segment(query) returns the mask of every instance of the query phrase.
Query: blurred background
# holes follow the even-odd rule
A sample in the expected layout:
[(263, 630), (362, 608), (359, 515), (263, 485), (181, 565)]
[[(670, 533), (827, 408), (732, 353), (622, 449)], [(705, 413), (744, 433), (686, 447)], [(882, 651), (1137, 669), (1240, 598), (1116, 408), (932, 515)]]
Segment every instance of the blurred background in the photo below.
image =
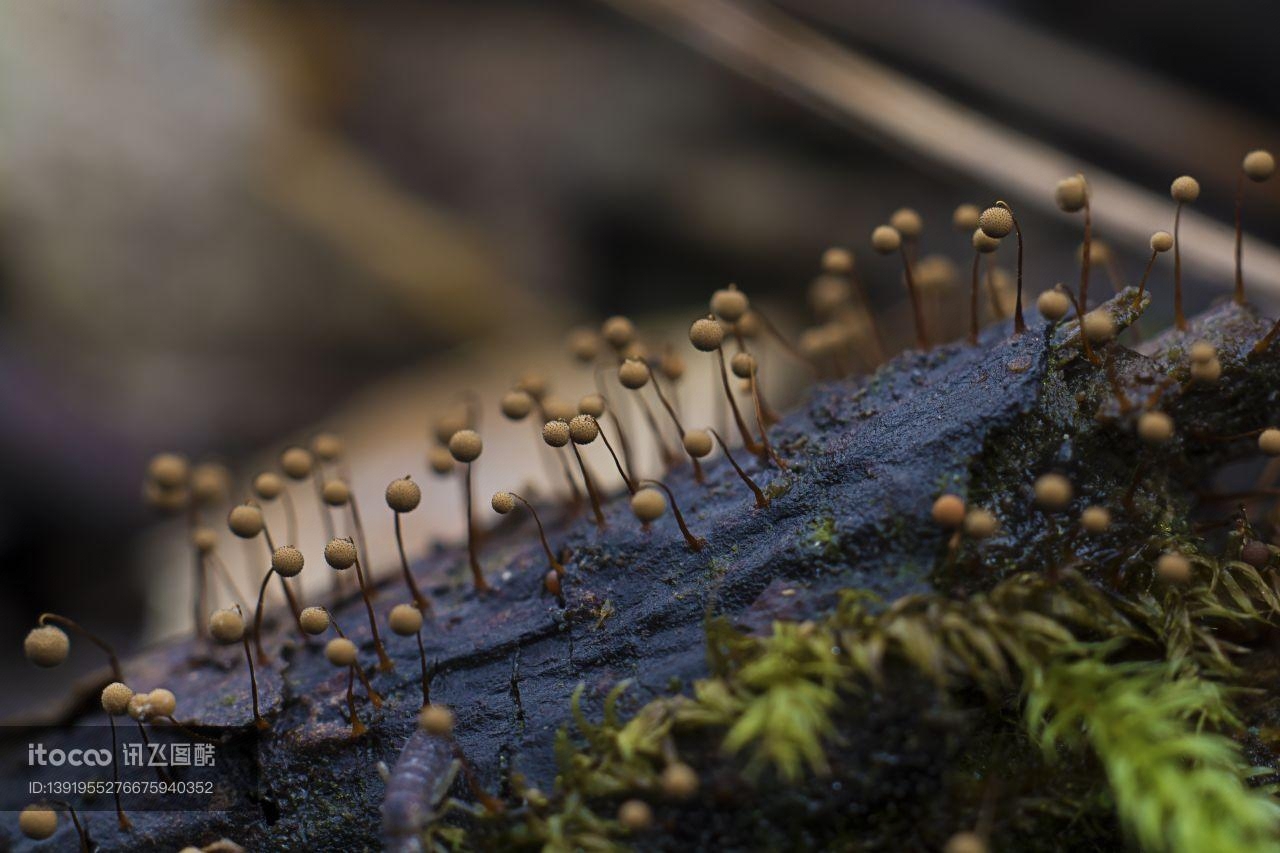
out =
[[(432, 421), (473, 390), (484, 396), (485, 465), (478, 466), (480, 496), (542, 476), (527, 425), (502, 424), (495, 400), (527, 368), (542, 368), (571, 401), (592, 384), (562, 353), (565, 330), (623, 312), (694, 360), (683, 333), (712, 290), (734, 280), (792, 332), (806, 322), (804, 298), (824, 247), (849, 246), (873, 304), (901, 347), (908, 343), (899, 268), (869, 252), (869, 231), (904, 204), (925, 218), (921, 248), (968, 270), (969, 238), (950, 227), (955, 205), (1009, 200), (1026, 232), (1029, 298), (1058, 281), (1076, 281), (1080, 221), (1053, 208), (1054, 182), (1082, 170), (1093, 184), (1096, 233), (1111, 249), (1110, 269), (1094, 274), (1095, 294), (1141, 274), (1151, 230), (1172, 227), (1168, 182), (1183, 172), (1199, 177), (1204, 193), (1182, 224), (1192, 311), (1230, 292), (1233, 200), (1240, 159), (1251, 147), (1276, 147), (1280, 73), (1255, 3), (1031, 4), (945, 0), (786, 0), (770, 4), (707, 0), (573, 0), (395, 3), (2, 0), (0, 14), (0, 596), (0, 670), (26, 687), (0, 698), (0, 715), (57, 694), (68, 672), (35, 672), (17, 651), (36, 614), (49, 608), (77, 619), (128, 649), (189, 626), (191, 558), (181, 523), (157, 521), (140, 499), (145, 461), (160, 449), (227, 463), (238, 475), (235, 495), (288, 444), (334, 428), (347, 438), (353, 485), (380, 532), (370, 542), (382, 570), (395, 558), (381, 492), (389, 478), (410, 474), (426, 486), (425, 506), (406, 522), (412, 551), (462, 529), (456, 483), (433, 481), (424, 466)], [(1252, 299), (1273, 314), (1280, 291), (1280, 258), (1269, 245), (1280, 219), (1277, 181), (1246, 187), (1246, 273)], [(941, 276), (931, 311), (954, 337), (963, 332), (964, 276)], [(1170, 321), (1168, 258), (1151, 279), (1158, 299), (1144, 323), (1154, 331)], [(304, 551), (317, 564), (323, 539), (309, 495), (299, 495)], [(690, 376), (680, 404), (696, 412), (708, 384)], [(796, 401), (780, 367), (769, 386), (777, 404)], [(263, 559), (226, 545), (246, 579)], [(102, 662), (80, 643), (70, 665), (80, 673)]]

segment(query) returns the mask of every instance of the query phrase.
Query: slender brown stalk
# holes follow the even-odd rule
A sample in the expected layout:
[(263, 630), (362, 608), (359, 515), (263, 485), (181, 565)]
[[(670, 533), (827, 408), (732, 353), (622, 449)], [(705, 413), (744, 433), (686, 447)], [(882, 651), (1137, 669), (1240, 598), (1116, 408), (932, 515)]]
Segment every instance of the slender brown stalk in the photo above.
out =
[(734, 459), (727, 444), (715, 429), (708, 427), (708, 431), (715, 437), (726, 457), (740, 478), (751, 490), (755, 498), (757, 508), (766, 508), (769, 504), (769, 500), (755, 483)]
[(1140, 285), (1135, 297), (1133, 304), (1134, 308), (1140, 306), (1147, 282), (1157, 256), (1158, 252), (1153, 249), (1140, 280)]
[(71, 619), (54, 613), (47, 612), (41, 614), (36, 623), (42, 626), (50, 622), (67, 629), (71, 630), (87, 639), (106, 653), (112, 670), (113, 680), (123, 682), (124, 678), (117, 654), (109, 644)]
[[(1092, 251), (1091, 210), (1089, 195), (1086, 189), (1084, 196), (1083, 212), (1084, 216), (1084, 232), (1082, 248), (1080, 297), (1080, 306), (1084, 311), (1088, 311), (1088, 290)], [(1021, 269), (1021, 238), (1019, 232), (1019, 269)]]
[(750, 388), (753, 400), (758, 427), (761, 435), (761, 442), (767, 456), (781, 471), (787, 471), (789, 466), (776, 454), (769, 440), (767, 433), (767, 426), (763, 415), (761, 402), (758, 390), (758, 380), (757, 371), (753, 369), (749, 375)]
[(667, 495), (673, 514), (690, 550), (697, 552), (707, 545), (705, 540), (695, 536), (691, 533), (679, 508), (673, 493), (665, 484), (657, 480), (645, 480), (641, 483), (651, 484), (661, 488)]
[(544, 529), (536, 510), (530, 502), (518, 494), (512, 492), (511, 495), (525, 505), (534, 519), (538, 530), (542, 546), (551, 568), (557, 575), (563, 577), (566, 568), (555, 557), (546, 537)]
[(1180, 249), (1179, 235), (1181, 211), (1183, 207), (1183, 202), (1178, 202), (1175, 212), (1174, 235), (1174, 267), (1175, 289), (1174, 299), (1175, 317), (1175, 326), (1180, 331), (1187, 331), (1187, 321), (1183, 310)]
[(487, 592), (492, 589), (484, 577), (477, 555), (478, 547), (476, 527), (474, 522), (473, 499), (473, 484), (472, 463), (466, 463), (465, 486), (465, 493), (464, 497), (467, 520), (467, 529), (469, 564), (473, 577), (474, 588), (479, 592)]
[(725, 396), (728, 400), (745, 448), (754, 455), (758, 455), (763, 451), (748, 429), (737, 404), (730, 386), (726, 364), (722, 347), (717, 347), (716, 350), (719, 363), (722, 384)]
[(368, 589), (369, 585), (364, 573), (361, 561), (357, 555), (354, 565), (358, 582), (366, 608), (372, 637), (379, 660), (379, 669), (385, 672), (394, 668), (394, 664), (388, 655), (382, 642)]
[(90, 853), (93, 846), (86, 827), (87, 826), (82, 824), (76, 811), (70, 803), (63, 801), (54, 800), (49, 803), (62, 807), (67, 811), (75, 829), (77, 834), (79, 845), (80, 853)]
[(393, 511), (394, 519), (394, 531), (404, 579), (407, 587), (418, 609), (426, 613), (432, 612), (431, 604), (421, 592), (411, 572), (403, 541), (401, 519), (401, 513)]
[(1244, 284), (1242, 269), (1242, 210), (1245, 172), (1241, 169), (1237, 174), (1234, 217), (1235, 231), (1234, 257), (1235, 263), (1235, 289), (1233, 299), (1236, 304), (1243, 305), (1245, 301)]
[(981, 257), (981, 253), (975, 250), (972, 266), (970, 304), (970, 329), (968, 341), (972, 345), (976, 345), (978, 341), (979, 328), (978, 307), (979, 277)]
[(915, 284), (911, 261), (907, 251), (907, 241), (902, 241), (898, 247), (903, 261), (905, 279), (912, 307), (917, 343), (917, 347), (921, 350), (928, 350), (930, 346), (925, 324), (921, 299)]
[[(658, 398), (670, 417), (678, 432), (679, 437), (683, 438), (685, 431), (674, 408), (661, 388), (656, 374), (652, 383)], [(705, 475), (699, 459), (691, 453), (688, 454), (693, 466), (695, 480), (699, 483), (705, 482)]]
[(421, 630), (416, 633), (417, 646), (420, 654), (421, 674), (422, 704), (424, 708), (430, 704), (429, 691), (429, 684), (430, 682)]
[[(1017, 243), (1016, 280), (1016, 301), (1014, 321), (1014, 335), (1019, 335), (1027, 331), (1023, 313), (1023, 265), (1024, 251), (1023, 236), (1017, 219), (1008, 205), (1002, 201), (997, 201), (996, 205), (1005, 209), (1009, 212), (1013, 225)], [(1088, 349), (1088, 343), (1086, 338), (1086, 352)]]
[[(382, 697), (373, 688), (362, 668), (355, 664), (351, 669), (359, 678), (371, 702), (376, 709), (382, 706)], [(330, 621), (334, 628), (336, 634), (340, 637), (346, 639), (347, 635), (342, 630), (337, 622), (336, 618), (330, 613)]]
[(577, 462), (590, 499), (597, 526), (602, 529), (607, 526), (602, 510), (601, 503), (597, 489), (578, 448), (576, 442), (570, 441), (569, 445)]
[(367, 728), (359, 718), (357, 713), (354, 694), (354, 681), (356, 668), (353, 664), (349, 669), (348, 682), (346, 693), (347, 703), (352, 727), (351, 736), (352, 739), (358, 738), (366, 732)]
[(604, 444), (611, 456), (620, 475), (630, 494), (634, 495), (636, 490), (633, 479), (624, 468), (617, 454), (614, 450), (602, 426), (600, 429), (600, 435)]
[(122, 831), (131, 831), (132, 823), (123, 810), (120, 797), (119, 763), (117, 759), (118, 749), (118, 742), (114, 715), (108, 714), (111, 732), (112, 744), (113, 795), (117, 812), (118, 824)]

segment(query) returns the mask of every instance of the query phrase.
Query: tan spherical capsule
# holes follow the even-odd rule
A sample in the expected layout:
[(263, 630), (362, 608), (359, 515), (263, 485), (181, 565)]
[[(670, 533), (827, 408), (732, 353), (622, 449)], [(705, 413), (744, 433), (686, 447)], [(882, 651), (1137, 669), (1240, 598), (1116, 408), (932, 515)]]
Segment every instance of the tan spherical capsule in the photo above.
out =
[(923, 220), (919, 213), (912, 208), (904, 207), (897, 210), (890, 216), (889, 225), (900, 233), (902, 237), (910, 239), (918, 238), (922, 234), (923, 228)]
[[(528, 394), (535, 400), (540, 400), (546, 396), (550, 389), (550, 384), (546, 375), (536, 370), (529, 370), (522, 374), (516, 384), (517, 390), (522, 390)], [(464, 408), (463, 412), (464, 418), (458, 429), (468, 428), (470, 424), (468, 414)]]
[(1196, 201), (1200, 193), (1200, 186), (1197, 180), (1192, 177), (1184, 175), (1177, 178), (1171, 183), (1170, 191), (1173, 199), (1180, 203), (1190, 203)]
[(617, 818), (618, 822), (622, 827), (631, 832), (638, 832), (646, 830), (652, 826), (654, 818), (652, 809), (645, 801), (633, 798), (625, 801), (618, 807)]
[(1059, 474), (1052, 473), (1043, 475), (1036, 480), (1034, 487), (1035, 503), (1043, 509), (1053, 511), (1065, 509), (1071, 501), (1073, 496), (1073, 489), (1069, 479)]
[(348, 639), (339, 637), (332, 639), (326, 644), (324, 652), (326, 658), (334, 667), (342, 667), (353, 666), (357, 660), (357, 649), (353, 642)]
[(399, 604), (392, 608), (388, 618), (389, 624), (393, 632), (400, 636), (411, 636), (417, 633), (422, 626), (423, 622), (423, 613), (411, 604)]
[(431, 704), (422, 709), (418, 716), (418, 727), (429, 734), (442, 737), (451, 735), (455, 724), (454, 714), (448, 707), (437, 704)]
[(1256, 182), (1266, 181), (1275, 171), (1275, 159), (1269, 151), (1258, 149), (1245, 154), (1242, 164), (1242, 168), (1247, 177)]
[(1103, 506), (1088, 506), (1081, 514), (1081, 526), (1087, 533), (1098, 534), (1108, 531), (1111, 523), (1111, 512)]
[(516, 506), (516, 500), (510, 492), (502, 491), (494, 493), (491, 499), (491, 508), (498, 514), (505, 515), (513, 511)]
[(1110, 313), (1101, 309), (1096, 309), (1085, 314), (1083, 325), (1083, 332), (1090, 342), (1096, 344), (1104, 343), (1114, 338), (1116, 334), (1116, 325)]
[[(673, 351), (663, 353), (659, 363), (659, 370), (665, 378), (673, 382), (682, 378), (686, 371), (687, 366), (683, 356)], [(749, 320), (755, 318), (755, 313), (750, 313), (736, 324), (744, 337), (752, 337), (744, 328)]]
[(965, 517), (965, 505), (963, 499), (953, 494), (944, 494), (937, 498), (932, 507), (931, 514), (935, 523), (947, 529), (954, 529), (961, 525)]
[(709, 309), (717, 316), (731, 323), (736, 322), (744, 316), (749, 309), (749, 301), (747, 296), (734, 285), (731, 285), (727, 288), (715, 291), (710, 300)]
[(303, 609), (299, 615), (299, 622), (303, 631), (309, 635), (315, 636), (322, 634), (329, 629), (330, 621), (330, 616), (325, 608), (317, 606), (310, 606)]
[(624, 347), (619, 353), (623, 360), (633, 359), (648, 362), (650, 354), (649, 349), (643, 342), (636, 340)]
[(147, 701), (151, 714), (161, 717), (171, 717), (176, 711), (176, 696), (170, 690), (163, 688), (155, 688), (147, 697)]
[(24, 640), (24, 654), (28, 660), (40, 667), (47, 668), (56, 667), (65, 661), (69, 654), (70, 644), (67, 634), (56, 626), (46, 625), (36, 627), (29, 632)]
[(280, 460), (281, 468), (288, 477), (295, 480), (302, 480), (309, 476), (314, 466), (314, 458), (310, 451), (303, 447), (295, 446), (287, 448), (281, 455)]
[(149, 718), (151, 711), (148, 703), (149, 695), (136, 693), (130, 699), (126, 711), (128, 716), (139, 721), (144, 721)]
[[(469, 426), (468, 414), (465, 407), (458, 407), (437, 418), (433, 426), (433, 433), (438, 444), (447, 445), (452, 436), (459, 431), (465, 429)], [(536, 375), (527, 374), (522, 381), (536, 380)], [(521, 386), (521, 390), (525, 390), (529, 393), (525, 387)]]
[(594, 362), (599, 355), (600, 347), (600, 338), (595, 331), (585, 328), (573, 329), (567, 336), (566, 341), (567, 348), (572, 357), (577, 361), (586, 364)]
[(1158, 253), (1168, 252), (1173, 246), (1173, 235), (1166, 231), (1161, 230), (1153, 233), (1149, 242), (1151, 249)]
[(1169, 583), (1178, 584), (1184, 583), (1190, 579), (1192, 567), (1189, 560), (1181, 554), (1176, 552), (1166, 552), (1159, 557), (1157, 561), (1156, 570), (1161, 579)]
[(1280, 456), (1280, 429), (1272, 427), (1263, 430), (1258, 439), (1258, 447), (1265, 454), (1269, 456)]
[(851, 302), (852, 288), (846, 278), (830, 275), (818, 276), (809, 286), (808, 297), (811, 309), (818, 318), (826, 319)]
[(279, 497), (284, 490), (285, 486), (282, 478), (273, 472), (262, 472), (255, 477), (252, 485), (255, 493), (264, 500), (273, 500)]
[(178, 514), (187, 508), (190, 495), (189, 491), (184, 487), (174, 488), (165, 488), (149, 480), (144, 483), (143, 490), (143, 500), (148, 507), (160, 513), (171, 515)]
[(202, 463), (191, 469), (190, 486), (192, 499), (203, 506), (226, 501), (230, 493), (231, 475), (226, 466), (219, 463)]
[(462, 463), (470, 463), (474, 461), (481, 455), (483, 448), (483, 443), (480, 435), (473, 430), (465, 429), (456, 433), (449, 439), (448, 447), (455, 460)]
[(545, 443), (552, 447), (559, 448), (565, 447), (571, 439), (570, 429), (566, 422), (558, 420), (545, 422), (542, 432), (543, 438)]
[(1203, 362), (1195, 362), (1191, 364), (1190, 372), (1193, 379), (1203, 382), (1215, 382), (1220, 378), (1222, 370), (1220, 361), (1215, 357)]
[(559, 598), (562, 593), (562, 582), (559, 573), (553, 570), (549, 570), (544, 577), (544, 586), (548, 593)]
[(1058, 182), (1055, 189), (1055, 201), (1059, 208), (1065, 212), (1077, 212), (1085, 206), (1087, 199), (1087, 187), (1083, 178), (1077, 175), (1066, 178)]
[(601, 333), (606, 342), (616, 350), (621, 349), (630, 343), (635, 337), (635, 328), (632, 322), (624, 316), (616, 315), (605, 320), (601, 328)]
[(1001, 239), (1013, 232), (1014, 222), (1013, 217), (1010, 211), (1003, 207), (993, 206), (984, 210), (979, 219), (979, 229), (989, 237)]
[(705, 430), (689, 430), (684, 433), (682, 443), (687, 453), (696, 458), (703, 458), (710, 454), (713, 448), (713, 441), (710, 433)]
[(962, 831), (954, 834), (947, 841), (943, 853), (988, 853), (988, 846), (982, 837), (971, 831)]
[(967, 233), (978, 228), (981, 211), (976, 205), (966, 203), (957, 206), (953, 212), (952, 223), (954, 228), (962, 233)]
[(325, 547), (324, 554), (327, 563), (335, 570), (345, 570), (351, 567), (357, 560), (357, 550), (353, 541), (346, 538), (333, 538)]
[(1041, 316), (1052, 322), (1056, 322), (1060, 320), (1067, 314), (1071, 307), (1071, 300), (1066, 294), (1059, 290), (1054, 289), (1041, 293), (1037, 300), (1037, 309)]
[(245, 627), (242, 615), (235, 609), (219, 609), (212, 614), (209, 621), (209, 630), (212, 637), (221, 644), (232, 644), (240, 641), (244, 635)]
[(590, 444), (599, 436), (600, 430), (598, 423), (595, 418), (589, 415), (580, 414), (571, 419), (569, 423), (569, 429), (571, 438), (574, 443), (580, 445)]
[(1201, 364), (1206, 363), (1216, 358), (1217, 353), (1214, 345), (1207, 341), (1201, 340), (1193, 343), (1188, 351), (1190, 361), (1194, 364)]
[(385, 490), (385, 499), (389, 508), (398, 513), (405, 513), (410, 512), (419, 506), (422, 496), (420, 487), (408, 477), (404, 477), (391, 481)]
[(324, 483), (322, 490), (322, 499), (328, 506), (337, 507), (345, 506), (349, 503), (351, 495), (349, 487), (345, 481), (338, 479), (333, 479)]
[(738, 352), (730, 359), (730, 369), (735, 376), (742, 379), (748, 379), (757, 371), (757, 363), (755, 358), (750, 354), (746, 352)]
[(439, 445), (431, 447), (428, 453), (427, 458), (428, 464), (433, 473), (442, 476), (446, 475), (452, 472), (455, 466), (455, 462), (447, 447)]
[(660, 518), (665, 512), (667, 508), (666, 498), (656, 489), (652, 488), (644, 488), (637, 491), (631, 498), (631, 507), (634, 514), (641, 522), (648, 523)]
[(247, 539), (255, 537), (263, 531), (265, 524), (260, 508), (251, 504), (241, 504), (232, 508), (228, 515), (228, 525), (231, 531), (238, 537)]
[(854, 256), (849, 250), (839, 247), (831, 247), (824, 251), (821, 260), (821, 267), (824, 272), (838, 276), (847, 275), (853, 271), (854, 265)]
[(972, 238), (972, 246), (978, 252), (984, 254), (989, 254), (998, 250), (1001, 242), (999, 238), (991, 237), (979, 228), (974, 230)]
[(697, 794), (700, 786), (700, 781), (697, 773), (690, 765), (677, 761), (669, 764), (664, 768), (660, 779), (660, 783), (664, 796), (673, 800), (689, 800)]
[(645, 362), (634, 359), (628, 359), (620, 365), (618, 373), (619, 382), (626, 388), (636, 390), (645, 386), (648, 382), (651, 375), (649, 367)]
[(46, 840), (55, 834), (58, 824), (58, 816), (56, 811), (49, 806), (32, 804), (27, 806), (19, 813), (19, 828), (23, 835), (32, 840)]
[(127, 714), (129, 702), (135, 692), (124, 683), (116, 681), (106, 686), (101, 692), (101, 705), (105, 712), (112, 716), (121, 716)]
[(1138, 420), (1137, 429), (1139, 437), (1148, 444), (1157, 445), (1166, 443), (1174, 436), (1175, 428), (1172, 418), (1163, 412), (1155, 411), (1142, 413)]
[(194, 529), (191, 533), (190, 539), (192, 544), (199, 553), (204, 554), (210, 553), (216, 548), (217, 540), (217, 534), (214, 529), (206, 526), (201, 526)]
[(691, 342), (696, 349), (706, 352), (716, 351), (722, 344), (724, 337), (724, 329), (718, 322), (707, 318), (701, 318), (694, 321), (690, 328), (689, 336)]
[(963, 528), (966, 535), (975, 539), (985, 539), (995, 535), (999, 528), (999, 522), (995, 515), (987, 509), (979, 508), (974, 508), (965, 515)]
[(543, 402), (542, 408), (547, 420), (558, 420), (567, 422), (578, 413), (573, 403), (565, 399), (554, 396), (548, 396)]
[(600, 394), (588, 394), (579, 399), (578, 410), (579, 414), (588, 415), (594, 418), (598, 418), (603, 416), (605, 412), (605, 400)]
[(501, 413), (507, 418), (514, 421), (521, 421), (530, 414), (534, 406), (534, 400), (528, 393), (522, 390), (512, 390), (503, 395), (500, 404)]
[(179, 488), (187, 483), (189, 474), (189, 464), (186, 458), (180, 454), (165, 452), (153, 456), (147, 466), (147, 475), (150, 480), (162, 488), (169, 489)]
[(344, 443), (340, 436), (331, 432), (322, 432), (315, 435), (311, 442), (311, 450), (315, 457), (325, 462), (332, 462), (340, 459), (345, 450)]
[(271, 566), (276, 573), (284, 577), (293, 577), (299, 575), (304, 566), (304, 557), (300, 550), (293, 546), (285, 545), (276, 548), (272, 553)]
[(871, 237), (872, 248), (879, 254), (889, 254), (900, 249), (902, 237), (899, 231), (889, 225), (879, 225), (873, 231)]

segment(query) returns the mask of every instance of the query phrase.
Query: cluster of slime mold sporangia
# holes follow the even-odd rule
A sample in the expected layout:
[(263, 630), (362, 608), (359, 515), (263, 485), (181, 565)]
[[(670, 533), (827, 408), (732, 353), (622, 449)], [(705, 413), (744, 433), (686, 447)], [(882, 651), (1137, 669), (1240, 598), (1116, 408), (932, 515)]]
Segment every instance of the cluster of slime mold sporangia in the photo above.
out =
[[(723, 659), (737, 663), (697, 685), (694, 695), (654, 700), (625, 723), (610, 700), (601, 726), (590, 725), (572, 703), (586, 751), (569, 756), (551, 793), (511, 779), (498, 794), (487, 791), (457, 741), (458, 719), (431, 699), (434, 670), (423, 641), (448, 631), (456, 595), (496, 608), (531, 595), (564, 612), (571, 580), (591, 597), (590, 558), (574, 550), (624, 534), (647, 548), (713, 552), (712, 565), (735, 545), (696, 513), (703, 496), (733, 503), (741, 514), (766, 513), (815, 467), (765, 397), (766, 354), (794, 359), (834, 389), (862, 368), (888, 377), (887, 336), (870, 309), (853, 251), (827, 250), (807, 296), (817, 322), (792, 339), (738, 286), (715, 290), (705, 315), (690, 317), (687, 351), (650, 341), (626, 316), (568, 334), (568, 354), (592, 373), (596, 389), (574, 405), (555, 396), (545, 375), (528, 372), (496, 401), (506, 420), (533, 422), (529, 446), (567, 486), (562, 497), (503, 489), (489, 500), (497, 516), (531, 518), (536, 534), (504, 543), (505, 552), (536, 548), (535, 572), (501, 582), (485, 546), (509, 520), (492, 529), (475, 505), (474, 469), (485, 464), (478, 394), (438, 419), (426, 460), (440, 482), (460, 478), (471, 590), (440, 597), (440, 578), (417, 573), (405, 550), (402, 519), (420, 508), (425, 490), (407, 474), (386, 485), (386, 511), (361, 517), (341, 437), (327, 432), (279, 454), (279, 469), (256, 473), (243, 501), (232, 502), (234, 477), (220, 464), (192, 465), (178, 453), (159, 453), (148, 465), (143, 494), (154, 508), (186, 517), (195, 572), (196, 648), (188, 665), (241, 673), (249, 714), (224, 728), (270, 737), (283, 711), (260, 694), (264, 671), (275, 678), (302, 656), (323, 656), (337, 676), (308, 690), (329, 689), (354, 741), (391, 714), (418, 720), (400, 764), (435, 768), (417, 824), (388, 819), (388, 838), (420, 838), (440, 848), (470, 843), (600, 850), (628, 840), (655, 846), (696, 803), (707, 809), (726, 792), (706, 790), (716, 762), (751, 755), (741, 774), (752, 780), (766, 767), (787, 783), (835, 772), (825, 750), (841, 740), (830, 728), (845, 683), (865, 676), (875, 691), (883, 661), (896, 655), (944, 683), (963, 674), (997, 693), (1020, 671), (1033, 733), (1113, 710), (1104, 700), (1071, 718), (1057, 678), (1091, 676), (1118, 697), (1124, 686), (1096, 670), (1107, 658), (1071, 650), (1082, 607), (1129, 626), (1147, 606), (1186, 618), (1187, 655), (1222, 658), (1234, 651), (1185, 614), (1211, 610), (1202, 587), (1233, 577), (1223, 565), (1252, 568), (1257, 588), (1229, 581), (1238, 610), (1261, 599), (1277, 611), (1276, 550), (1257, 533), (1244, 508), (1230, 518), (1229, 553), (1219, 560), (1185, 537), (1168, 535), (1154, 552), (1144, 539), (1126, 559), (1126, 572), (1144, 572), (1150, 586), (1130, 605), (1117, 579), (1085, 581), (1095, 545), (1135, 516), (1144, 482), (1179, 444), (1253, 442), (1263, 456), (1280, 458), (1280, 427), (1258, 421), (1231, 435), (1208, 435), (1179, 402), (1269, 358), (1280, 322), (1243, 343), (1198, 337), (1183, 310), (1179, 232), (1182, 209), (1201, 194), (1194, 177), (1173, 180), (1171, 229), (1154, 231), (1140, 283), (1097, 305), (1089, 299), (1090, 266), (1097, 256), (1088, 182), (1077, 174), (1059, 182), (1053, 194), (1061, 211), (1083, 215), (1079, 285), (1057, 284), (1038, 294), (1030, 321), (1024, 310), (1024, 233), (1010, 204), (959, 205), (952, 221), (973, 249), (963, 343), (939, 344), (928, 305), (938, 262), (919, 257), (926, 233), (918, 212), (899, 208), (869, 235), (874, 252), (891, 255), (909, 300), (917, 359), (937, 347), (946, 359), (1038, 335), (1053, 349), (1047, 358), (1080, 374), (1079, 405), (1095, 411), (1083, 420), (1135, 438), (1133, 481), (1118, 495), (1091, 491), (1082, 460), (1065, 452), (1034, 471), (1026, 493), (967, 495), (963, 483), (939, 483), (923, 523), (945, 532), (936, 577), (968, 572), (970, 595), (912, 596), (871, 612), (849, 598), (828, 618), (776, 623), (773, 636), (736, 639)], [(184, 697), (158, 684), (145, 691), (106, 643), (69, 617), (46, 612), (25, 640), (25, 656), (42, 668), (65, 661), (77, 635), (106, 651), (112, 675), (100, 698), (114, 735), (117, 717), (132, 716), (145, 737), (148, 726), (171, 725)], [(1172, 299), (1176, 329), (1154, 361), (1165, 375), (1134, 374), (1118, 338), (1153, 298)], [(335, 575), (323, 602), (307, 601), (295, 579), (318, 563), (300, 550), (295, 491), (313, 489), (328, 543), (322, 556)], [(718, 399), (733, 433), (691, 422), (680, 406), (686, 357), (710, 359)], [(1049, 565), (1017, 564), (984, 581), (983, 557), (1022, 529), (1053, 532), (1057, 558)], [(219, 518), (261, 560), (256, 599), (243, 598), (217, 552)], [(70, 815), (81, 850), (92, 848), (87, 820), (66, 801), (32, 803), (18, 818), (19, 829), (32, 840), (56, 835), (59, 811)], [(1125, 831), (1146, 847), (1188, 850), (1189, 841), (1143, 823), (1126, 781), (1109, 776)], [(1245, 181), (1264, 182), (1275, 169), (1270, 153), (1255, 150), (1244, 158), (1237, 188), (1235, 306), (1246, 317), (1240, 214)], [(1264, 850), (1278, 842), (1251, 833), (1280, 814), (1274, 803), (1238, 784), (1226, 795), (1250, 804), (1227, 816)], [(1007, 303), (981, 261), (1012, 251), (1015, 257), (1009, 338), (980, 332), (984, 313), (1002, 321)], [(981, 810), (944, 841), (948, 853), (982, 853), (992, 841), (992, 816)], [(398, 573), (374, 573), (366, 533), (390, 528), (397, 547)], [(455, 802), (462, 824), (451, 826), (439, 806), (458, 772), (478, 807)], [(683, 751), (681, 737), (708, 728), (725, 733), (721, 748)], [(385, 630), (410, 647), (416, 672), (394, 672)], [(1150, 701), (1173, 695), (1178, 676), (1151, 682), (1145, 670), (1134, 678)], [(1270, 464), (1242, 504), (1273, 498), (1278, 467)], [(664, 464), (660, 477), (639, 472), (637, 449), (648, 444)], [(1158, 255), (1173, 252), (1172, 288), (1159, 284)], [(611, 495), (593, 465), (617, 472), (625, 489)], [(1104, 764), (1119, 746), (1087, 731)], [(1217, 740), (1205, 768), (1234, 767)], [(274, 575), (288, 610), (266, 605)], [(1224, 725), (1229, 716), (1204, 710), (1195, 724)], [(116, 794), (118, 830), (134, 831)], [(1030, 369), (1023, 356), (1009, 356), (1013, 374)], [(337, 624), (362, 608), (365, 625)], [(290, 718), (289, 727), (321, 725), (313, 719)], [(718, 446), (728, 466), (708, 463)], [(633, 518), (612, 511), (624, 499)], [(1016, 623), (1028, 636), (1001, 633)]]

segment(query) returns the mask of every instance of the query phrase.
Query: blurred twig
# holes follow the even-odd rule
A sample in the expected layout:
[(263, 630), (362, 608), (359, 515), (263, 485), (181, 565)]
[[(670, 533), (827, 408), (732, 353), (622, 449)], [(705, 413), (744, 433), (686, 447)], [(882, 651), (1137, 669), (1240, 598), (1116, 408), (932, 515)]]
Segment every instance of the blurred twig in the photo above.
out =
[[(857, 129), (891, 150), (923, 156), (988, 184), (998, 193), (1056, 214), (1051, 189), (1059, 178), (1082, 171), (1088, 176), (1096, 203), (1095, 220), (1114, 241), (1144, 246), (1153, 230), (1170, 226), (1174, 208), (1167, 195), (1145, 191), (1122, 179), (996, 123), (843, 46), (771, 8), (719, 0), (604, 0), (607, 4), (670, 33), (713, 58)], [(1181, 229), (1184, 263), (1221, 280), (1224, 291), (1233, 279), (1233, 229), (1193, 212), (1184, 212)], [(1280, 295), (1280, 250), (1251, 240), (1247, 250), (1246, 269), (1250, 284)]]

